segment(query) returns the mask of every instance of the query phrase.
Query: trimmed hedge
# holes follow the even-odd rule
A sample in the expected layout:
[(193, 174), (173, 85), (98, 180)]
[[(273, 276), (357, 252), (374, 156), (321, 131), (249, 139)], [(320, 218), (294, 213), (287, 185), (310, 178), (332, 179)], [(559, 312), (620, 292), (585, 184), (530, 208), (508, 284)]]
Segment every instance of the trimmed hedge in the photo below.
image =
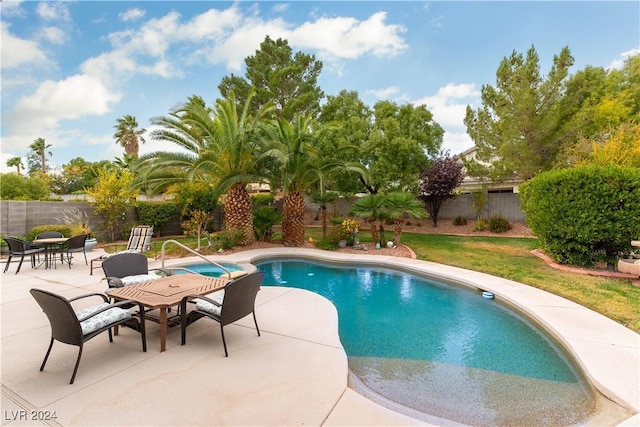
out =
[(35, 226), (28, 231), (27, 239), (30, 241), (34, 240), (37, 235), (44, 232), (48, 231), (52, 231), (62, 233), (64, 237), (72, 237), (72, 232), (71, 228), (67, 225), (63, 224), (49, 224), (45, 225), (41, 225)]
[(640, 169), (610, 166), (584, 166), (542, 173), (520, 186), (521, 207), (525, 213), (527, 224), (537, 236), (551, 256), (559, 263), (583, 266), (589, 266), (598, 261), (606, 261), (609, 266), (614, 265), (621, 254), (628, 253), (631, 248), (630, 241), (640, 237)]
[(160, 237), (162, 228), (166, 225), (176, 216), (179, 211), (179, 204), (172, 202), (144, 202), (138, 201), (135, 207), (139, 220), (141, 224), (153, 226), (154, 234)]

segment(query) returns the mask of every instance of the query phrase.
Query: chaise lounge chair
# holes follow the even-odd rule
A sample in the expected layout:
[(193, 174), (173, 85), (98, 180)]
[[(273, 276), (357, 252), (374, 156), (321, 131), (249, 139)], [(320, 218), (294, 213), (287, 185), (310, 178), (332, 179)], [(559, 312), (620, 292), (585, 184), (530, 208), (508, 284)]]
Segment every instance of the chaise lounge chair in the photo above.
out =
[[(148, 251), (150, 247), (150, 244), (153, 233), (153, 226), (137, 226), (132, 228), (127, 246), (125, 250), (117, 252), (115, 253), (128, 253), (126, 252), (142, 253)], [(116, 254), (106, 254), (91, 260), (90, 271), (91, 276), (93, 273), (93, 269), (99, 265), (107, 258)]]

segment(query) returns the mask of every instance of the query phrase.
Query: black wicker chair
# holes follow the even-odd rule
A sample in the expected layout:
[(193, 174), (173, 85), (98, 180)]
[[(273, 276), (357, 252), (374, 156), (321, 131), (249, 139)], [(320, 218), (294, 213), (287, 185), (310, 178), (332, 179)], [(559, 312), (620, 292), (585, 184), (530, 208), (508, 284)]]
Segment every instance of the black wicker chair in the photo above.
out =
[[(106, 296), (99, 293), (91, 293), (68, 299), (56, 294), (40, 289), (31, 289), (30, 292), (47, 316), (51, 326), (51, 338), (49, 347), (39, 371), (43, 371), (55, 340), (79, 347), (79, 352), (70, 383), (73, 384), (77, 372), (81, 357), (84, 343), (103, 332), (108, 331), (109, 341), (113, 342), (112, 328), (117, 325), (126, 325), (141, 333), (143, 351), (146, 352), (146, 337), (144, 316), (139, 320), (130, 316), (131, 312), (121, 307), (137, 303), (130, 300), (109, 304)], [(103, 300), (102, 304), (77, 312), (73, 309), (71, 302), (94, 296), (99, 297)]]
[[(224, 333), (224, 326), (234, 322), (252, 313), (258, 337), (260, 333), (255, 313), (255, 300), (263, 280), (264, 272), (256, 272), (233, 281), (227, 284), (223, 292), (219, 292), (217, 296), (212, 298), (200, 295), (190, 295), (183, 298), (181, 304), (181, 331), (182, 345), (186, 345), (186, 328), (197, 320), (203, 317), (208, 317), (218, 322), (220, 326), (225, 354), (228, 358), (228, 353)], [(187, 306), (188, 302), (196, 302), (195, 309), (187, 313)]]
[(4, 271), (6, 273), (9, 267), (12, 258), (15, 257), (20, 256), (20, 260), (15, 275), (19, 272), (25, 256), (29, 256), (31, 260), (31, 264), (32, 268), (35, 267), (36, 261), (36, 255), (43, 254), (46, 256), (46, 252), (45, 248), (41, 248), (33, 247), (30, 242), (13, 237), (4, 236), (3, 238), (7, 244), (9, 252)]
[(68, 239), (63, 249), (62, 250), (62, 254), (66, 256), (66, 260), (68, 264), (69, 268), (71, 268), (71, 261), (73, 257), (72, 254), (82, 252), (84, 256), (85, 261), (85, 265), (88, 265), (85, 248), (85, 243), (88, 236), (85, 234), (79, 234), (81, 235), (74, 236)]
[[(115, 253), (102, 261), (102, 268), (106, 277), (102, 280), (107, 280), (108, 288), (114, 288), (121, 287), (147, 280), (151, 280), (159, 277), (168, 275), (167, 271), (160, 269), (148, 269), (148, 258), (144, 254), (133, 252)], [(149, 274), (154, 271), (159, 271), (161, 275)]]

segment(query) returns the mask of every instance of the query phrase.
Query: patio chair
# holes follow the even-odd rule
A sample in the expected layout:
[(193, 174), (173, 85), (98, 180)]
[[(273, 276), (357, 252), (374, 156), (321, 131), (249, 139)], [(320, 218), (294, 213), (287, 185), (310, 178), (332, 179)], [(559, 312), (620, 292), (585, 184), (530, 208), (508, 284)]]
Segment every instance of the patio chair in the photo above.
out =
[(3, 238), (8, 246), (8, 258), (3, 272), (6, 273), (13, 257), (21, 256), (15, 275), (19, 272), (25, 256), (29, 256), (31, 260), (31, 265), (33, 269), (36, 264), (35, 256), (41, 254), (47, 254), (45, 248), (39, 248), (33, 247), (31, 243), (27, 241), (13, 237), (4, 236)]
[[(105, 295), (98, 293), (91, 293), (68, 299), (56, 294), (40, 289), (31, 289), (30, 292), (48, 318), (51, 326), (51, 338), (49, 346), (39, 371), (43, 371), (55, 340), (66, 344), (78, 346), (79, 350), (74, 370), (69, 384), (74, 384), (81, 357), (84, 343), (103, 332), (108, 331), (109, 341), (113, 343), (112, 327), (119, 325), (127, 325), (141, 333), (143, 352), (146, 352), (146, 335), (144, 317), (139, 320), (131, 316), (131, 312), (121, 307), (135, 302), (129, 300), (116, 303), (110, 303)], [(71, 302), (90, 297), (98, 297), (102, 299), (101, 304), (76, 312), (72, 307)]]
[(72, 253), (78, 253), (82, 252), (84, 256), (85, 261), (85, 265), (88, 265), (87, 257), (86, 256), (85, 243), (88, 236), (85, 234), (79, 234), (81, 235), (74, 236), (68, 239), (61, 252), (62, 256), (66, 256), (66, 261), (68, 264), (69, 268), (71, 268)]
[[(188, 326), (204, 316), (219, 322), (226, 358), (228, 354), (224, 332), (224, 326), (233, 323), (252, 313), (258, 337), (260, 333), (255, 313), (255, 300), (263, 280), (264, 272), (256, 272), (235, 280), (226, 285), (225, 289), (212, 298), (200, 295), (190, 295), (183, 298), (181, 304), (181, 344), (186, 345), (186, 330)], [(188, 302), (195, 302), (195, 309), (187, 313), (187, 306)]]
[(125, 250), (116, 252), (112, 254), (105, 254), (97, 258), (91, 259), (90, 274), (92, 276), (93, 269), (97, 266), (93, 264), (98, 264), (102, 262), (106, 259), (116, 254), (125, 252), (142, 253), (148, 251), (150, 247), (150, 244), (153, 233), (153, 227), (144, 225), (145, 226), (137, 226), (132, 228), (128, 242)]
[[(114, 288), (121, 287), (156, 279), (160, 277), (170, 275), (167, 271), (159, 268), (149, 269), (147, 257), (143, 254), (134, 252), (120, 252), (103, 259), (102, 266), (105, 276), (104, 280), (106, 280), (109, 288)], [(149, 273), (154, 271), (160, 271), (160, 275)]]

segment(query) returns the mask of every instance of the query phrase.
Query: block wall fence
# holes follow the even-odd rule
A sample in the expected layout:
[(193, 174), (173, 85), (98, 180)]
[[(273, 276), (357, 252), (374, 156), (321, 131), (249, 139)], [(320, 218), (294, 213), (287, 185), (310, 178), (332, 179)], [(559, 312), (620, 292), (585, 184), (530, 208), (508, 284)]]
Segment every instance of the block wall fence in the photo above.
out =
[[(93, 209), (88, 202), (48, 201), (14, 201), (0, 200), (0, 235), (25, 236), (33, 226), (60, 223), (56, 218), (62, 217), (64, 210), (73, 210), (78, 209), (87, 214), (88, 221), (94, 235), (99, 239), (104, 238), (103, 231), (100, 226), (102, 219), (93, 213)], [(513, 193), (489, 193), (483, 215), (484, 219), (499, 215), (511, 222), (524, 222), (525, 217), (520, 207), (520, 201), (518, 195)], [(464, 193), (444, 202), (439, 215), (439, 219), (453, 219), (458, 216), (463, 216), (469, 219), (473, 219), (477, 216), (473, 209), (474, 195)], [(177, 215), (161, 230), (155, 230), (157, 236), (159, 231), (164, 236), (183, 234), (180, 224), (181, 218)], [(122, 228), (122, 239), (126, 241), (129, 232), (126, 228), (139, 222), (134, 208), (130, 207), (126, 213), (125, 219), (121, 222)], [(347, 216), (351, 205), (355, 202), (355, 198), (339, 199), (336, 206), (340, 215)], [(223, 212), (221, 208), (214, 213), (214, 220), (218, 229), (222, 227)], [(307, 212), (315, 213), (320, 206), (307, 200), (306, 205)], [(275, 202), (276, 208), (281, 211), (282, 203)]]

